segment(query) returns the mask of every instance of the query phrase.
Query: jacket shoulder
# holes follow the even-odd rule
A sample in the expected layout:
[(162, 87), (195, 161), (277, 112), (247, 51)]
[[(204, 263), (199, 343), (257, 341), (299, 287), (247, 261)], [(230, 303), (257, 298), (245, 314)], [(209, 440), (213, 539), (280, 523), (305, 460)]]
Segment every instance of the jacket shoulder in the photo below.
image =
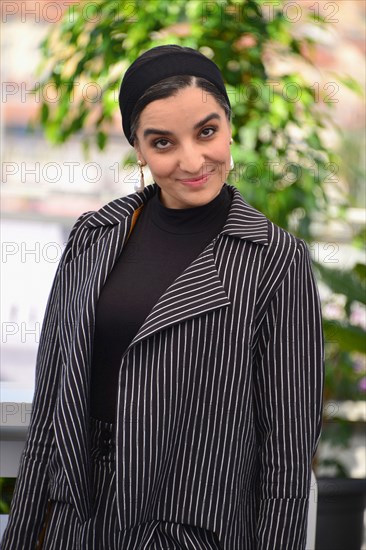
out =
[(301, 239), (295, 236), (291, 233), (268, 220), (268, 246), (265, 248), (259, 284), (257, 310), (259, 312), (265, 310), (272, 298), (283, 282), (298, 254), (303, 255), (307, 255), (308, 251), (306, 243)]
[(268, 219), (268, 240), (267, 261), (273, 261), (273, 259), (285, 262), (288, 267), (298, 254), (303, 255), (309, 255), (309, 250), (306, 242), (302, 239), (296, 236), (272, 222)]
[(267, 253), (271, 256), (285, 257), (292, 254), (295, 250), (297, 246), (297, 242), (299, 239), (291, 233), (283, 228), (282, 228), (268, 219), (268, 249)]
[(132, 218), (135, 211), (149, 200), (157, 190), (156, 184), (147, 186), (142, 192), (134, 193), (118, 198), (112, 200), (103, 206), (98, 210), (85, 212), (77, 219), (70, 233), (66, 249), (65, 262), (69, 262), (108, 233), (112, 227), (123, 222), (127, 218)]
[(78, 253), (79, 248), (80, 248), (85, 240), (85, 237), (87, 232), (86, 227), (86, 223), (95, 213), (95, 211), (88, 211), (81, 214), (77, 219), (72, 227), (68, 237), (62, 260), (63, 260), (63, 264), (68, 262), (75, 257)]

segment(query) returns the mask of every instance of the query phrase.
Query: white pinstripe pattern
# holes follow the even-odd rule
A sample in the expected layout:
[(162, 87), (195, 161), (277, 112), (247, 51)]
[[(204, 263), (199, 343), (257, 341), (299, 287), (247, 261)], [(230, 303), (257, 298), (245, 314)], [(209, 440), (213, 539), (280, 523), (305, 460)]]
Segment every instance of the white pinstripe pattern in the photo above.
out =
[[(156, 521), (193, 525), (215, 533), (224, 550), (302, 550), (305, 546), (306, 522), (312, 457), (320, 436), (323, 377), (323, 342), (319, 299), (306, 244), (268, 221), (263, 215), (248, 205), (231, 185), (233, 201), (224, 229), (168, 288), (152, 310), (122, 357), (118, 386), (116, 474), (118, 529), (123, 530)], [(73, 229), (50, 294), (37, 359), (37, 382), (29, 436), (20, 469), (10, 520), (3, 542), (2, 550), (34, 548), (50, 493), (66, 492), (81, 524), (91, 517), (90, 470), (90, 446), (88, 438), (89, 398), (88, 391), (95, 309), (99, 293), (128, 236), (133, 212), (157, 191), (155, 183), (143, 192), (113, 201), (97, 212), (81, 215)]]
[(72, 503), (66, 495), (55, 495), (42, 548), (46, 550), (100, 550), (104, 549), (113, 550), (125, 549), (132, 550), (170, 550), (179, 549), (198, 550), (221, 550), (215, 539), (215, 535), (197, 527), (166, 522), (153, 521), (141, 524), (129, 530), (119, 531), (116, 510), (115, 475), (115, 454), (111, 440), (105, 449), (106, 432), (113, 435), (113, 425), (91, 418), (91, 443), (93, 494), (93, 513), (91, 518), (83, 524), (79, 521)]

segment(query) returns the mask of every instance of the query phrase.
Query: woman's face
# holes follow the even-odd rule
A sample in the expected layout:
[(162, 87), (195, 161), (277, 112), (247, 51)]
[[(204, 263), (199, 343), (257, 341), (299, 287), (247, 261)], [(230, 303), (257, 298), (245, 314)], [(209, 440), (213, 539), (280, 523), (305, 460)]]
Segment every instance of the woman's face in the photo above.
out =
[(230, 167), (230, 147), (231, 131), (230, 124), (223, 109), (212, 95), (197, 87), (189, 87), (181, 90), (174, 96), (154, 101), (148, 104), (141, 113), (136, 136), (135, 147), (138, 159), (147, 164), (155, 181), (161, 189), (161, 201), (167, 208), (187, 208), (203, 205), (214, 199), (220, 192)]

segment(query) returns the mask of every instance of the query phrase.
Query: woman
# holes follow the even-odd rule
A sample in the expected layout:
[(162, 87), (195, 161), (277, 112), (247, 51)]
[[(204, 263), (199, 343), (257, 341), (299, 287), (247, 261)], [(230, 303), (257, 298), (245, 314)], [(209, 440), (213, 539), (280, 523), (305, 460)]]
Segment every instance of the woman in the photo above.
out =
[(225, 182), (231, 163), (230, 104), (218, 66), (195, 50), (171, 45), (152, 48), (137, 59), (125, 73), (119, 96), (125, 136), (135, 149), (142, 176), (145, 164), (150, 168), (155, 183), (125, 198), (116, 199), (96, 212), (86, 212), (75, 222), (56, 275), (47, 307), (37, 360), (36, 386), (31, 423), (2, 550), (41, 547), (48, 550), (154, 549), (299, 550), (305, 547), (311, 462), (320, 434), (323, 373), (323, 342), (319, 299), (306, 243), (278, 227), (243, 200), (239, 192)]

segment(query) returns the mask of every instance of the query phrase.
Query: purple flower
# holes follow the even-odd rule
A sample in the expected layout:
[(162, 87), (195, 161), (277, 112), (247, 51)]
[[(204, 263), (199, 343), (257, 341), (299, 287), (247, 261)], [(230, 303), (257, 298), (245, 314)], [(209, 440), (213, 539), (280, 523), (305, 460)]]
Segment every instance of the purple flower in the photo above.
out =
[(366, 392), (366, 376), (362, 378), (359, 382), (359, 389), (364, 392)]
[(361, 373), (365, 371), (365, 365), (364, 361), (360, 358), (358, 358), (354, 361), (353, 366), (354, 370), (357, 372)]

